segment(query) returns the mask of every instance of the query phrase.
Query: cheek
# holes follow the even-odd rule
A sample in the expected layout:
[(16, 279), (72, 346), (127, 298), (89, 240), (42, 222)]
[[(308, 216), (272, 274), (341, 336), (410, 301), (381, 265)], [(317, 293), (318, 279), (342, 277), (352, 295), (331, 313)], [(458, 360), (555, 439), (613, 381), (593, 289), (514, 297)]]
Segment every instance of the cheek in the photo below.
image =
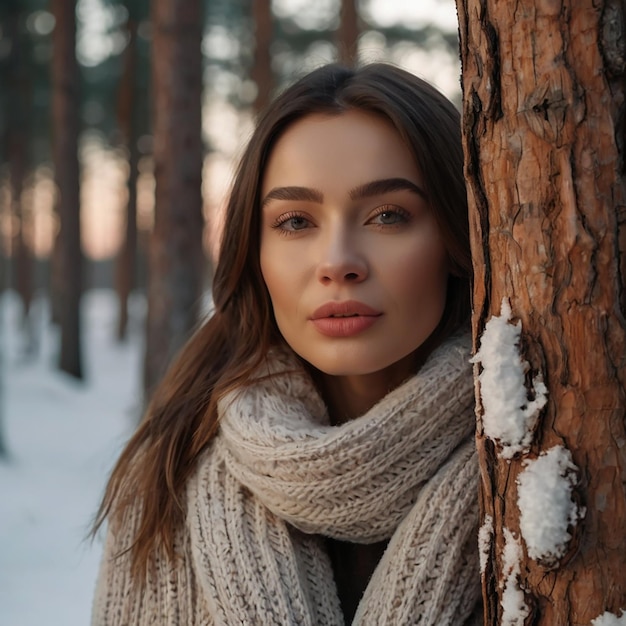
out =
[(260, 259), (261, 274), (269, 294), (275, 317), (278, 321), (282, 316), (287, 314), (296, 304), (296, 295), (295, 282), (298, 276), (293, 263), (273, 247), (266, 247), (262, 245)]
[(448, 275), (448, 266), (447, 255), (441, 243), (437, 242), (429, 245), (419, 246), (414, 246), (397, 256), (394, 263), (387, 266), (384, 270), (389, 278), (390, 283), (394, 285), (396, 293), (406, 295), (412, 301), (419, 303), (436, 302), (445, 299)]
[(397, 272), (404, 277), (396, 282), (398, 298), (398, 304), (401, 310), (401, 316), (409, 328), (413, 328), (415, 333), (423, 340), (423, 334), (429, 335), (439, 323), (445, 310), (448, 278), (447, 264), (447, 256), (436, 253), (430, 256), (412, 255), (405, 259), (406, 263), (405, 268), (412, 267), (411, 271)]
[(263, 246), (261, 247), (260, 264), (261, 274), (264, 282), (267, 289), (273, 306), (275, 305), (275, 301), (280, 299), (280, 287), (283, 282), (280, 272), (280, 265), (276, 263), (274, 259), (270, 256), (263, 254)]

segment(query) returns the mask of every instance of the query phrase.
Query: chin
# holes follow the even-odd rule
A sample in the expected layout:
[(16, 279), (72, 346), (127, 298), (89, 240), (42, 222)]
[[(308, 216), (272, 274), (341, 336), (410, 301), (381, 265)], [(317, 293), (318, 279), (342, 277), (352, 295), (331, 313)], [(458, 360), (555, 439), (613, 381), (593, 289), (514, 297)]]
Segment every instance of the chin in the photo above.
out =
[(336, 364), (319, 366), (312, 363), (313, 366), (322, 373), (331, 376), (357, 376), (371, 374), (379, 370), (379, 368), (368, 369), (368, 368), (359, 367), (348, 364)]
[(356, 357), (346, 358), (346, 353), (335, 358), (305, 359), (305, 360), (316, 369), (322, 373), (331, 376), (362, 376), (374, 374), (385, 370), (396, 363), (394, 360), (384, 359), (380, 360), (355, 356)]
[(351, 358), (346, 358), (346, 354), (336, 356), (338, 357), (328, 356), (323, 356), (307, 354), (294, 350), (308, 365), (323, 374), (331, 376), (347, 376), (369, 374), (378, 368), (370, 368), (368, 363), (364, 363), (363, 359)]

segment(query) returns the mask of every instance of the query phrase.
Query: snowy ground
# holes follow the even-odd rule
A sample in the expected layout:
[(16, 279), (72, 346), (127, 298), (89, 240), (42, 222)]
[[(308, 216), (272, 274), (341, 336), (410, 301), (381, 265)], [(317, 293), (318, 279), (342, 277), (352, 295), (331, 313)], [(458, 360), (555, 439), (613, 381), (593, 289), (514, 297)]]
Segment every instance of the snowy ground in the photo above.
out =
[(46, 322), (45, 302), (39, 301), (35, 310), (40, 338), (38, 355), (29, 357), (24, 354), (24, 342), (19, 330), (17, 300), (10, 294), (1, 301), (0, 349), (2, 373), (0, 398), (1, 424), (10, 456), (9, 460), (0, 464), (0, 625), (5, 626), (86, 626), (89, 622), (91, 600), (101, 552), (101, 539), (91, 543), (85, 536), (113, 461), (136, 423), (141, 398), (139, 389), (142, 336), (140, 331), (141, 303), (136, 301), (131, 336), (127, 344), (119, 345), (114, 341), (115, 301), (112, 291), (94, 291), (85, 296), (83, 306), (86, 382), (79, 384), (55, 370), (57, 338)]

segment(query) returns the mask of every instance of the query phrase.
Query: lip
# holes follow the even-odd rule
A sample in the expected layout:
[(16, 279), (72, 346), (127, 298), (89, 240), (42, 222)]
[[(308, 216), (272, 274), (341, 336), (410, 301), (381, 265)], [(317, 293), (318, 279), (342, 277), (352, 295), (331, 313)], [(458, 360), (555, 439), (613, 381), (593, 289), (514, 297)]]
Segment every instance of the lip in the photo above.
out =
[(383, 314), (380, 311), (376, 310), (361, 302), (352, 300), (346, 301), (332, 301), (325, 304), (316, 309), (311, 316), (312, 321), (323, 318), (330, 318), (334, 316), (348, 316), (353, 315), (372, 317), (377, 317)]
[(348, 337), (356, 335), (368, 329), (382, 316), (383, 313), (357, 301), (344, 301), (342, 302), (329, 302), (315, 310), (310, 319), (317, 330), (322, 334), (332, 337)]

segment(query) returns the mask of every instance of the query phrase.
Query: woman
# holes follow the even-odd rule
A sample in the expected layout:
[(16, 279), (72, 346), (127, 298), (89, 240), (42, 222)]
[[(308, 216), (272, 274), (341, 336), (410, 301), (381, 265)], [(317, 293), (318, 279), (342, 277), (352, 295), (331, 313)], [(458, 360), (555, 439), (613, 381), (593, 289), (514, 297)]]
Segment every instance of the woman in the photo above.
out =
[(113, 470), (97, 520), (98, 526), (108, 517), (108, 535), (94, 606), (94, 625), (277, 624), (463, 624), (480, 617), (477, 547), (477, 467), (473, 443), (473, 390), (467, 329), (471, 270), (458, 115), (452, 104), (428, 84), (397, 68), (376, 63), (354, 71), (334, 65), (315, 70), (279, 96), (260, 121), (242, 159), (231, 194), (213, 290), (215, 312), (193, 336), (157, 390), (145, 418)]

